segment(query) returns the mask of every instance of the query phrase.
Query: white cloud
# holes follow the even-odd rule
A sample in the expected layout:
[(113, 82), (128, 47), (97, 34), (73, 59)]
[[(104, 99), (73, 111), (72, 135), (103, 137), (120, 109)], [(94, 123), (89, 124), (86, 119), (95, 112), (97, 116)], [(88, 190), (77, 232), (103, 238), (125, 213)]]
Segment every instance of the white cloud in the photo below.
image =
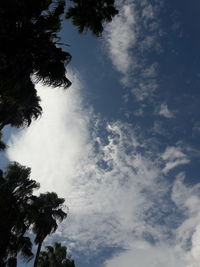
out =
[(122, 84), (131, 89), (131, 93), (135, 96), (137, 100), (142, 101), (151, 96), (158, 87), (157, 80), (157, 62), (148, 63), (146, 59), (149, 52), (153, 51), (156, 53), (161, 53), (161, 48), (158, 40), (160, 35), (158, 16), (159, 10), (159, 3), (152, 4), (145, 0), (139, 1), (132, 1), (128, 0), (122, 1), (118, 0), (117, 5), (120, 13), (114, 18), (112, 22), (106, 25), (104, 35), (104, 42), (106, 50), (116, 70), (120, 72), (122, 77), (121, 80)]
[(159, 244), (155, 246), (149, 244), (145, 242), (138, 243), (136, 242), (132, 248), (116, 255), (111, 259), (106, 262), (105, 267), (125, 266), (128, 267), (161, 267), (159, 266), (166, 267), (186, 267), (186, 260), (184, 260), (185, 256), (181, 253), (183, 252), (175, 248), (170, 247), (165, 244)]
[[(119, 247), (126, 250), (122, 253), (118, 254), (105, 263), (106, 267), (112, 267), (117, 261), (130, 267), (134, 259), (138, 266), (144, 266), (145, 260), (149, 258), (148, 265), (154, 267), (158, 264), (169, 267), (195, 267), (199, 265), (182, 265), (182, 261), (192, 262), (199, 259), (198, 241), (200, 232), (198, 227), (199, 217), (198, 207), (199, 207), (198, 186), (194, 187), (188, 190), (178, 176), (172, 194), (173, 205), (169, 197), (170, 187), (163, 176), (160, 163), (155, 161), (152, 153), (140, 152), (146, 148), (144, 140), (136, 136), (133, 126), (120, 122), (109, 123), (97, 118), (90, 108), (85, 106), (80, 89), (81, 83), (76, 79), (76, 75), (72, 75), (73, 85), (67, 92), (60, 89), (38, 88), (44, 112), (42, 118), (34, 123), (27, 129), (21, 131), (11, 139), (8, 157), (32, 168), (32, 177), (41, 183), (41, 191), (56, 191), (59, 196), (65, 197), (69, 208), (69, 217), (62, 225), (59, 231), (63, 238), (69, 240), (71, 246), (78, 250), (94, 251), (99, 248), (108, 246)], [(168, 212), (175, 207), (188, 216), (186, 220), (180, 223), (176, 230), (167, 224), (168, 216), (173, 220), (173, 215)], [(180, 149), (169, 147), (163, 155), (163, 161), (168, 162), (171, 158), (173, 162), (186, 157)], [(187, 253), (183, 244), (190, 238), (192, 245)], [(173, 234), (172, 240), (169, 239), (169, 233)], [(181, 236), (189, 236), (182, 241)], [(150, 244), (152, 239), (155, 245)]]
[(133, 57), (131, 52), (131, 48), (132, 48), (136, 40), (135, 23), (134, 4), (127, 1), (119, 8), (119, 15), (116, 16), (111, 23), (107, 25), (105, 31), (104, 38), (108, 52), (113, 64), (118, 71), (122, 73), (124, 77), (123, 80), (125, 84), (128, 82), (128, 77), (132, 63)]
[(62, 194), (66, 195), (70, 190), (70, 180), (67, 184), (67, 189), (65, 185), (65, 181), (68, 176), (71, 177), (74, 173), (75, 164), (81, 160), (80, 157), (86, 152), (85, 147), (89, 140), (88, 123), (88, 117), (91, 112), (83, 109), (82, 99), (79, 97), (81, 85), (74, 75), (70, 77), (73, 81), (73, 87), (68, 90), (64, 90), (61, 88), (56, 88), (56, 89), (39, 86), (37, 86), (38, 92), (42, 100), (43, 113), (40, 119), (32, 123), (31, 127), (19, 131), (17, 136), (12, 136), (9, 144), (9, 148), (7, 152), (10, 159), (18, 161), (25, 165), (31, 166), (33, 177), (41, 182), (43, 191), (50, 190), (55, 190)]
[(180, 210), (184, 214), (185, 218), (176, 230), (176, 243), (187, 251), (187, 255), (188, 263), (187, 267), (198, 267), (200, 258), (200, 245), (199, 247), (200, 241), (200, 213), (199, 209), (200, 201), (200, 183), (193, 186), (186, 186), (184, 183), (185, 173), (181, 173), (177, 176), (172, 192), (172, 199)]
[(169, 118), (174, 118), (175, 117), (172, 111), (171, 112), (166, 104), (161, 104), (159, 109), (158, 114), (166, 118), (171, 119)]
[(110, 259), (105, 262), (105, 267), (123, 266), (124, 265), (128, 267), (147, 267), (145, 266), (154, 267), (161, 267), (159, 266), (168, 267), (199, 267), (200, 255), (200, 213), (199, 209), (200, 201), (200, 183), (193, 186), (187, 186), (184, 184), (185, 174), (181, 172), (176, 178), (172, 191), (172, 198), (178, 209), (184, 216), (178, 227), (174, 229), (174, 239), (161, 240), (153, 245), (142, 240), (138, 241), (136, 240), (132, 242), (128, 248), (121, 252), (116, 254)]
[(35, 122), (27, 129), (21, 130), (17, 136), (12, 136), (9, 146), (8, 153), (9, 159), (17, 161), (32, 168), (32, 177), (41, 183), (41, 191), (55, 191), (61, 196), (65, 197), (70, 209), (69, 218), (62, 227), (62, 235), (67, 237), (78, 245), (79, 249), (87, 243), (94, 249), (101, 245), (116, 246), (126, 246), (133, 237), (142, 236), (144, 232), (150, 232), (156, 239), (161, 233), (146, 221), (148, 211), (155, 205), (152, 199), (156, 191), (162, 198), (162, 191), (156, 182), (160, 177), (160, 170), (151, 160), (138, 151), (144, 145), (138, 141), (131, 126), (120, 122), (110, 123), (104, 123), (96, 118), (89, 108), (85, 109), (80, 92), (80, 83), (72, 76), (73, 86), (67, 92), (61, 89), (37, 88), (42, 100), (43, 114), (40, 120)]
[(165, 151), (161, 156), (161, 157), (165, 163), (165, 167), (163, 169), (163, 173), (167, 173), (171, 170), (181, 165), (187, 164), (191, 161), (190, 160), (187, 156), (187, 155), (182, 152), (180, 147), (177, 147), (173, 146), (171, 147), (167, 147)]

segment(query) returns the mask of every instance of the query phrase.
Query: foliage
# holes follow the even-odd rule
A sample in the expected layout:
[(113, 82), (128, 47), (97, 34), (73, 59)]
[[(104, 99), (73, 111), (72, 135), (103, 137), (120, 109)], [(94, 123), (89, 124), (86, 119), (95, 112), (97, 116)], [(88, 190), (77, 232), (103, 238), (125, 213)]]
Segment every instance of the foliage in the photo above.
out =
[(2, 134), (0, 131), (0, 151), (1, 151), (5, 150), (6, 146), (6, 145), (2, 140)]
[(29, 215), (31, 204), (32, 191), (40, 186), (35, 181), (30, 179), (30, 169), (23, 167), (16, 163), (12, 163), (14, 164), (9, 165), (5, 173), (1, 172), (0, 183), (0, 210), (1, 218), (5, 218), (0, 221), (0, 259), (5, 260), (10, 256), (15, 256), (19, 251), (25, 259), (30, 259), (33, 255), (31, 251), (32, 245), (28, 237), (24, 236), (29, 227)]
[(69, 8), (66, 14), (66, 18), (68, 19), (72, 19), (72, 23), (76, 26), (78, 27), (80, 33), (81, 33), (85, 32), (83, 31), (89, 29), (94, 35), (99, 36), (100, 36), (103, 31), (103, 23), (106, 22), (111, 22), (113, 18), (117, 13), (118, 15), (118, 11), (114, 6), (114, 0), (70, 0), (76, 4), (72, 7), (69, 7)]
[(35, 239), (35, 243), (38, 244), (38, 247), (36, 255), (35, 260), (34, 266), (36, 267), (38, 259), (42, 244), (47, 235), (51, 234), (55, 232), (58, 226), (57, 221), (61, 221), (68, 215), (61, 209), (63, 208), (63, 204), (65, 200), (62, 198), (58, 198), (57, 194), (53, 192), (54, 193), (50, 193), (48, 192), (44, 194), (42, 194), (34, 200), (33, 211), (33, 219), (32, 223), (33, 225), (32, 229), (36, 236)]
[(66, 217), (66, 213), (62, 210), (64, 199), (58, 197), (56, 193), (49, 193), (41, 194), (38, 196), (33, 195), (33, 191), (39, 188), (39, 184), (30, 178), (31, 168), (24, 167), (16, 163), (11, 163), (5, 172), (0, 171), (0, 212), (2, 220), (0, 220), (0, 266), (5, 266), (6, 262), (11, 266), (13, 266), (19, 252), (24, 260), (28, 261), (33, 257), (32, 248), (32, 243), (30, 239), (26, 233), (32, 229), (36, 235), (35, 240), (36, 243), (43, 241), (46, 236), (54, 232), (57, 228), (57, 222), (62, 220)]
[(34, 200), (33, 207), (33, 231), (36, 235), (35, 242), (37, 244), (42, 240), (48, 235), (52, 233), (54, 233), (58, 226), (56, 221), (61, 221), (66, 217), (66, 213), (62, 210), (63, 204), (65, 200), (62, 198), (58, 198), (57, 194), (53, 192), (52, 193), (48, 192), (44, 194), (40, 194), (40, 196), (35, 198)]
[(46, 251), (41, 251), (39, 256), (38, 265), (37, 267), (75, 267), (74, 260), (73, 260), (68, 256), (67, 255), (67, 249), (66, 247), (61, 245), (61, 243), (54, 243), (53, 246), (46, 246)]
[[(61, 18), (64, 13), (65, 4), (65, 0), (1, 0), (0, 3), (0, 130), (6, 125), (10, 125), (16, 127), (20, 127), (25, 125), (29, 126), (32, 120), (38, 118), (41, 114), (42, 110), (40, 104), (40, 99), (37, 95), (34, 83), (40, 81), (46, 85), (55, 87), (62, 86), (66, 88), (72, 84), (66, 76), (66, 65), (71, 61), (71, 55), (58, 47), (59, 42), (59, 38), (58, 34), (61, 29)], [(111, 21), (114, 16), (118, 13), (114, 6), (114, 0), (72, 0), (75, 6), (69, 6), (66, 15), (66, 19), (72, 19), (73, 24), (79, 28), (79, 33), (87, 29), (91, 30), (93, 34), (99, 36), (103, 30), (103, 23)]]
[[(41, 115), (42, 111), (40, 104), (40, 99), (35, 88), (35, 83), (40, 81), (45, 85), (56, 87), (68, 87), (72, 84), (66, 76), (66, 65), (71, 61), (71, 56), (68, 52), (64, 51), (58, 46), (60, 38), (58, 34), (61, 29), (61, 19), (64, 12), (65, 4), (65, 0), (1, 0), (0, 3), (0, 150), (4, 150), (6, 146), (2, 140), (2, 129), (7, 125), (16, 127), (29, 126), (33, 119), (37, 119)], [(32, 248), (32, 243), (27, 234), (31, 229), (35, 235), (35, 242), (38, 246), (35, 262), (36, 267), (42, 243), (47, 235), (55, 232), (58, 226), (58, 222), (61, 222), (67, 215), (63, 210), (64, 199), (58, 197), (56, 193), (47, 193), (37, 196), (33, 195), (33, 191), (39, 188), (39, 184), (30, 178), (30, 168), (24, 167), (15, 162), (9, 165), (4, 173), (0, 169), (0, 212), (2, 220), (0, 220), (0, 266), (8, 266), (13, 267), (17, 265), (17, 256), (19, 252), (25, 260), (29, 260), (33, 257)], [(98, 36), (102, 33), (104, 22), (110, 22), (118, 12), (114, 7), (114, 0), (72, 0), (75, 6), (69, 6), (66, 15), (66, 19), (72, 19), (73, 24), (79, 28), (80, 34), (89, 28), (94, 35)], [(74, 263), (70, 259), (64, 258), (61, 266), (65, 266), (74, 267)]]
[(71, 84), (65, 75), (66, 72), (65, 65), (68, 64), (71, 58), (70, 54), (61, 50), (57, 45), (58, 39), (58, 32), (61, 28), (61, 21), (60, 17), (63, 13), (65, 4), (64, 0), (0, 0), (0, 129), (9, 124), (16, 127), (30, 124), (32, 119), (37, 118), (41, 113), (40, 100), (35, 89), (32, 75), (36, 81), (41, 81), (45, 84), (53, 86), (62, 86), (66, 88)]

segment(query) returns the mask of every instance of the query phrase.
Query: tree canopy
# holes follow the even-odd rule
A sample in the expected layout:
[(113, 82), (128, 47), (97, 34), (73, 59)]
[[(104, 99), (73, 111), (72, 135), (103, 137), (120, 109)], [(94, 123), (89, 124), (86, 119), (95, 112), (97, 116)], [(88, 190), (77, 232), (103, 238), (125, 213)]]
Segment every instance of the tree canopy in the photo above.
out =
[(64, 201), (66, 201), (62, 198), (58, 198), (57, 194), (53, 192), (51, 193), (47, 192), (46, 194), (42, 194), (34, 200), (33, 209), (33, 219), (32, 224), (33, 224), (32, 228), (33, 232), (35, 235), (35, 242), (38, 246), (34, 264), (34, 267), (37, 267), (38, 259), (42, 244), (47, 235), (51, 234), (55, 232), (58, 226), (57, 221), (63, 222), (62, 221), (67, 215), (62, 209)]
[(32, 247), (32, 243), (27, 233), (31, 231), (35, 234), (35, 243), (41, 245), (46, 236), (51, 234), (56, 231), (59, 221), (61, 222), (67, 215), (63, 210), (64, 199), (58, 197), (56, 193), (51, 192), (44, 193), (36, 196), (32, 193), (39, 188), (39, 184), (30, 178), (31, 169), (23, 166), (22, 166), (17, 163), (11, 163), (5, 172), (0, 171), (0, 212), (2, 220), (0, 220), (0, 266), (5, 267), (6, 263), (13, 264), (19, 252), (26, 261), (33, 258)]
[(32, 244), (29, 239), (25, 234), (28, 229), (30, 224), (30, 220), (29, 216), (31, 208), (32, 202), (31, 197), (32, 199), (33, 190), (37, 189), (40, 186), (35, 181), (30, 179), (30, 168), (23, 167), (16, 163), (12, 163), (14, 164), (9, 165), (5, 173), (1, 172), (0, 183), (0, 212), (2, 220), (0, 220), (0, 260), (4, 262), (11, 256), (16, 256), (19, 251), (25, 259), (30, 259), (33, 255), (31, 250)]
[(111, 22), (114, 16), (118, 14), (118, 10), (114, 7), (114, 0), (71, 0), (74, 4), (74, 6), (70, 7), (69, 8), (66, 14), (66, 18), (68, 19), (72, 19), (72, 23), (76, 26), (77, 26), (80, 33), (82, 33), (87, 30), (90, 30), (94, 35), (99, 36), (102, 34), (104, 27), (103, 28), (105, 22)]
[(19, 127), (23, 125), (30, 125), (32, 118), (37, 118), (41, 113), (40, 100), (37, 94), (33, 80), (42, 82), (47, 85), (68, 87), (71, 83), (66, 77), (66, 72), (65, 65), (69, 63), (71, 57), (69, 53), (63, 51), (56, 44), (59, 38), (57, 34), (61, 27), (61, 21), (60, 17), (64, 11), (65, 2), (62, 0), (38, 0), (34, 1), (28, 0), (2, 0), (0, 3), (0, 127), (10, 124), (12, 126)]
[[(37, 119), (41, 114), (42, 110), (40, 104), (40, 99), (37, 94), (35, 87), (35, 82), (41, 81), (45, 85), (56, 87), (61, 86), (67, 88), (72, 84), (66, 76), (66, 65), (71, 61), (71, 55), (59, 47), (59, 38), (58, 34), (61, 29), (61, 19), (65, 11), (65, 0), (1, 0), (0, 3), (0, 130), (7, 124), (16, 127), (20, 127), (24, 125), (30, 125), (32, 119)], [(89, 28), (94, 35), (99, 36), (103, 30), (103, 23), (111, 21), (114, 16), (118, 13), (114, 6), (114, 0), (71, 0), (72, 6), (67, 2), (66, 18), (71, 19), (73, 24), (78, 27), (80, 34)]]
[[(42, 113), (42, 109), (40, 105), (40, 99), (34, 86), (38, 81), (47, 86), (68, 88), (71, 84), (70, 80), (66, 77), (66, 67), (69, 63), (71, 59), (71, 55), (66, 51), (59, 47), (59, 34), (62, 24), (62, 18), (71, 19), (73, 24), (77, 27), (80, 33), (90, 30), (95, 36), (100, 36), (103, 30), (105, 22), (110, 22), (114, 16), (118, 13), (114, 6), (114, 0), (73, 0), (67, 1), (67, 9), (65, 10), (66, 5), (65, 0), (1, 0), (0, 3), (0, 150), (4, 150), (6, 146), (2, 140), (2, 130), (7, 124), (14, 127), (29, 126), (33, 119), (37, 119)], [(2, 220), (0, 220), (0, 267), (8, 266), (13, 267), (17, 266), (17, 257), (19, 253), (27, 261), (33, 257), (32, 248), (32, 242), (27, 232), (32, 231), (35, 236), (34, 244), (38, 245), (34, 266), (37, 266), (42, 244), (47, 235), (54, 233), (58, 226), (58, 222), (61, 222), (67, 215), (63, 209), (64, 199), (58, 197), (56, 193), (52, 192), (43, 193), (37, 196), (32, 193), (39, 188), (39, 184), (30, 178), (31, 169), (16, 163), (11, 163), (4, 172), (0, 170), (0, 212)], [(74, 262), (66, 257), (66, 248), (58, 244), (51, 249), (49, 248), (48, 252), (57, 255), (58, 251), (63, 251), (62, 257), (62, 262), (57, 265), (60, 267), (74, 267)]]
[(41, 267), (75, 267), (74, 260), (70, 258), (67, 254), (67, 250), (66, 246), (62, 246), (62, 244), (60, 243), (54, 243), (53, 246), (46, 246), (46, 250), (45, 251), (41, 251), (39, 256), (38, 265), (36, 266)]

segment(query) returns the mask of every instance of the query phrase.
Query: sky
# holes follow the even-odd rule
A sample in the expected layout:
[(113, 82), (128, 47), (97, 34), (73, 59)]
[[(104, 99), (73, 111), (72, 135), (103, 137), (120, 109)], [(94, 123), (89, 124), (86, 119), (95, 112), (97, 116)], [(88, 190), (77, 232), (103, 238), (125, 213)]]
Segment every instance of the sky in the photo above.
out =
[(106, 25), (102, 37), (96, 38), (89, 33), (80, 36), (70, 22), (64, 22), (61, 34), (62, 41), (70, 45), (64, 48), (72, 54), (72, 61), (67, 68), (67, 77), (72, 81), (72, 85), (67, 91), (60, 88), (53, 89), (37, 83), (37, 89), (40, 96), (43, 113), (40, 119), (33, 122), (29, 128), (18, 130), (6, 130), (5, 135), (9, 145), (3, 160), (15, 161), (32, 168), (32, 178), (41, 183), (40, 192), (55, 191), (60, 197), (64, 197), (69, 210), (68, 218), (61, 224), (56, 234), (46, 239), (46, 245), (56, 240), (65, 244), (75, 260), (76, 267), (124, 267), (200, 267), (200, 261), (200, 137), (199, 107), (200, 103), (200, 56), (199, 52), (200, 42), (200, 2), (196, 0), (191, 1), (183, 0), (119, 0), (115, 3), (119, 9), (119, 13), (110, 24)]

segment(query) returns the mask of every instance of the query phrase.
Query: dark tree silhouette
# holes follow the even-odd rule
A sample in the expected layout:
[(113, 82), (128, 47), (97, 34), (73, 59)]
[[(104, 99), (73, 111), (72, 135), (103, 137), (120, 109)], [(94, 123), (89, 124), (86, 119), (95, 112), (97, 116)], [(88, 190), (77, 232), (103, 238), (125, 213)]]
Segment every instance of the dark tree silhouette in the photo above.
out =
[(41, 81), (45, 84), (50, 85), (54, 87), (59, 86), (68, 87), (71, 83), (66, 77), (66, 72), (65, 65), (68, 64), (71, 58), (70, 54), (61, 50), (57, 45), (59, 39), (57, 34), (61, 27), (61, 22), (60, 17), (63, 13), (65, 4), (64, 0), (0, 0), (0, 129), (9, 124), (12, 126), (19, 127), (23, 125), (29, 125), (32, 119), (38, 117), (41, 113), (40, 100), (37, 95), (33, 81)]
[[(1, 140), (3, 126), (10, 125), (16, 127), (29, 126), (32, 120), (37, 118), (41, 115), (42, 111), (40, 104), (40, 99), (35, 88), (35, 83), (39, 81), (48, 86), (67, 88), (72, 84), (66, 76), (66, 65), (71, 61), (71, 55), (58, 47), (60, 40), (58, 34), (61, 28), (61, 18), (64, 13), (65, 4), (65, 0), (0, 0), (0, 150), (5, 149), (5, 144)], [(2, 220), (0, 220), (0, 266), (5, 266), (6, 262), (10, 266), (15, 266), (17, 262), (17, 256), (20, 252), (25, 259), (30, 259), (33, 255), (31, 250), (32, 244), (29, 238), (25, 235), (28, 230), (32, 229), (36, 235), (35, 242), (38, 246), (38, 248), (34, 266), (37, 266), (38, 258), (42, 243), (46, 236), (56, 231), (57, 227), (57, 221), (61, 221), (66, 217), (66, 213), (61, 209), (65, 199), (60, 198), (54, 193), (41, 194), (39, 197), (33, 196), (33, 190), (38, 188), (39, 186), (35, 181), (30, 179), (30, 169), (13, 162), (7, 169), (6, 173), (0, 172), (0, 212)], [(72, 20), (73, 24), (79, 27), (79, 31), (83, 32), (88, 29), (94, 34), (98, 36), (102, 33), (104, 22), (109, 22), (118, 12), (114, 7), (114, 0), (73, 0), (74, 6), (69, 7), (65, 17)]]
[(0, 151), (1, 151), (5, 150), (6, 146), (6, 145), (2, 140), (2, 134), (0, 130)]
[(17, 267), (17, 261), (16, 257), (10, 257), (7, 262), (6, 265), (8, 267)]
[(80, 33), (82, 33), (87, 30), (90, 30), (94, 35), (99, 36), (102, 34), (104, 28), (103, 25), (106, 22), (111, 22), (114, 16), (118, 14), (118, 10), (114, 7), (114, 0), (71, 0), (74, 4), (74, 6), (70, 7), (69, 8), (66, 14), (66, 19), (71, 19), (73, 24), (78, 27)]
[(22, 166), (17, 163), (13, 163), (9, 165), (4, 173), (0, 169), (0, 212), (1, 216), (0, 225), (0, 266), (3, 267), (7, 265), (10, 266), (16, 266), (13, 264), (17, 263), (17, 255), (20, 253), (24, 260), (28, 261), (33, 258), (32, 247), (32, 243), (30, 239), (27, 235), (27, 232), (32, 230), (35, 235), (35, 242), (38, 246), (38, 252), (36, 256), (36, 263), (43, 240), (50, 234), (55, 232), (58, 226), (58, 221), (62, 221), (67, 215), (62, 209), (65, 200), (63, 198), (59, 198), (56, 193), (49, 193), (41, 194), (38, 196), (33, 195), (33, 191), (39, 188), (39, 184), (30, 178), (31, 169), (23, 166)]
[[(40, 186), (35, 181), (30, 179), (30, 168), (23, 167), (16, 163), (12, 163), (14, 164), (9, 165), (5, 173), (0, 172), (0, 212), (1, 216), (0, 225), (0, 258), (1, 266), (4, 266), (5, 262), (11, 258), (16, 258), (19, 251), (25, 260), (29, 260), (33, 255), (31, 251), (32, 244), (29, 238), (25, 236), (25, 234), (29, 227), (30, 223), (29, 215), (31, 210), (32, 196), (33, 190), (38, 188)], [(12, 262), (15, 260), (10, 260)]]
[(53, 246), (46, 246), (46, 251), (41, 251), (40, 253), (37, 267), (75, 267), (74, 260), (67, 256), (67, 250), (66, 246), (62, 246), (62, 244), (60, 243), (54, 243)]
[(61, 222), (65, 217), (66, 219), (67, 214), (62, 210), (64, 201), (66, 201), (62, 198), (59, 198), (56, 193), (50, 193), (48, 192), (44, 194), (40, 194), (40, 196), (35, 199), (34, 202), (33, 209), (36, 209), (33, 213), (33, 218), (32, 222), (33, 226), (32, 229), (36, 236), (35, 238), (35, 242), (38, 246), (37, 251), (35, 258), (34, 267), (37, 267), (38, 261), (39, 256), (42, 244), (47, 235), (51, 234), (55, 232), (58, 226), (57, 221)]
[[(54, 87), (61, 86), (65, 88), (69, 87), (71, 83), (66, 76), (66, 65), (71, 61), (71, 55), (58, 47), (59, 39), (58, 33), (61, 28), (61, 18), (64, 13), (65, 4), (65, 0), (1, 0), (0, 3), (0, 130), (6, 125), (10, 124), (11, 126), (18, 127), (25, 125), (29, 125), (33, 119), (37, 119), (41, 113), (40, 100), (35, 89), (34, 82), (40, 81), (44, 84), (49, 85)], [(94, 34), (98, 36), (102, 33), (104, 22), (110, 22), (114, 16), (118, 13), (114, 6), (114, 0), (72, 0), (75, 6), (69, 6), (66, 15), (66, 19), (72, 19), (73, 24), (79, 27), (79, 32), (89, 29)]]

